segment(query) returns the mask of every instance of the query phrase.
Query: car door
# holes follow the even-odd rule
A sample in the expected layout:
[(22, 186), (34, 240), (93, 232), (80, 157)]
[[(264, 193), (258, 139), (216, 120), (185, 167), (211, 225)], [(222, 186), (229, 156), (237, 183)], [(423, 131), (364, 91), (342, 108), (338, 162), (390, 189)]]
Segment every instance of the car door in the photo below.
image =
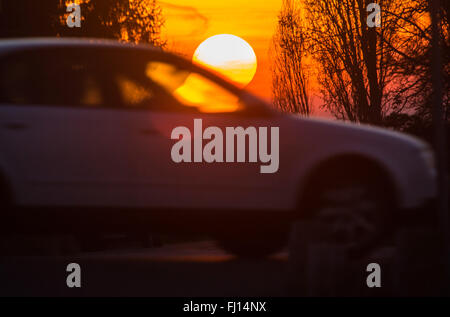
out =
[[(220, 130), (223, 137), (223, 162), (206, 162), (204, 154), (201, 163), (184, 163), (178, 166), (179, 185), (183, 187), (184, 197), (187, 202), (189, 198), (196, 197), (191, 201), (196, 205), (207, 208), (230, 209), (251, 209), (280, 208), (284, 203), (278, 199), (277, 192), (283, 190), (284, 181), (289, 173), (287, 157), (279, 158), (282, 152), (286, 153), (285, 130), (281, 117), (264, 110), (250, 111), (249, 106), (243, 98), (246, 94), (239, 95), (198, 73), (193, 72), (189, 75), (196, 77), (195, 83), (190, 84), (188, 79), (185, 83), (189, 91), (184, 94), (191, 94), (191, 91), (198, 91), (205, 96), (201, 103), (196, 103), (199, 113), (189, 118), (180, 119), (173, 117), (174, 121), (179, 120), (177, 125), (181, 125), (181, 120), (194, 131), (194, 120), (201, 119), (202, 133), (211, 128)], [(201, 148), (205, 150), (210, 140), (204, 133), (203, 138), (197, 137), (202, 144)], [(264, 160), (269, 157), (270, 161), (262, 161), (262, 152), (267, 155)]]
[(2, 61), (1, 80), (2, 98), (0, 106), (0, 126), (1, 150), (5, 160), (21, 189), (18, 193), (18, 202), (27, 205), (88, 206), (128, 206), (132, 201), (129, 188), (130, 172), (129, 166), (133, 166), (127, 155), (130, 151), (125, 131), (131, 127), (128, 118), (122, 117), (120, 109), (114, 108), (113, 92), (107, 90), (98, 65), (95, 50), (80, 48), (61, 48), (57, 47), (30, 50), (5, 57)]
[[(245, 109), (248, 105), (241, 98), (240, 92), (236, 90), (232, 91), (188, 66), (177, 65), (177, 62), (156, 54), (141, 55), (137, 52), (133, 52), (133, 58), (116, 57), (112, 60), (131, 61), (126, 63), (116, 63), (117, 73), (128, 74), (128, 80), (134, 82), (133, 90), (128, 83), (128, 89), (135, 92), (131, 95), (137, 96), (139, 91), (146, 91), (150, 95), (154, 94), (159, 96), (142, 102), (140, 107), (142, 111), (138, 111), (133, 120), (136, 126), (141, 131), (139, 139), (129, 135), (139, 152), (134, 157), (136, 166), (144, 166), (136, 176), (145, 186), (141, 187), (149, 204), (155, 203), (161, 206), (187, 208), (259, 208), (263, 206), (269, 208), (281, 206), (274, 199), (276, 191), (282, 190), (283, 176), (288, 174), (288, 168), (272, 173), (261, 173), (261, 166), (268, 163), (248, 162), (248, 143), (246, 153), (246, 162), (232, 163), (222, 162), (208, 163), (202, 157), (199, 162), (194, 159), (194, 139), (198, 139), (201, 143), (206, 144), (201, 135), (194, 135), (194, 123), (200, 120), (203, 128), (216, 127), (225, 133), (227, 127), (235, 128), (240, 127), (253, 129), (268, 128), (270, 138), (271, 128), (279, 129), (279, 117), (265, 115), (261, 112), (252, 113)], [(173, 130), (183, 126), (190, 131), (192, 162), (175, 162), (172, 157), (172, 149), (177, 140), (172, 138)], [(286, 149), (285, 141), (278, 144)], [(127, 90), (122, 82), (123, 87), (116, 90)], [(149, 86), (154, 87), (155, 91), (149, 91)], [(118, 77), (111, 73), (110, 78)]]
[(120, 48), (116, 49), (109, 48), (101, 53), (99, 63), (104, 69), (103, 76), (108, 85), (108, 91), (117, 93), (113, 102), (121, 124), (119, 128), (121, 134), (120, 155), (127, 164), (122, 169), (123, 175), (122, 179), (132, 206), (147, 208), (160, 208), (173, 207), (173, 203), (176, 199), (176, 190), (179, 179), (176, 168), (176, 164), (170, 159), (170, 150), (172, 142), (170, 135), (170, 128), (172, 124), (169, 117), (161, 117), (156, 114), (163, 112), (172, 112), (175, 108), (181, 111), (187, 109), (178, 105), (172, 96), (145, 76), (145, 61), (152, 60), (152, 53), (146, 51)]

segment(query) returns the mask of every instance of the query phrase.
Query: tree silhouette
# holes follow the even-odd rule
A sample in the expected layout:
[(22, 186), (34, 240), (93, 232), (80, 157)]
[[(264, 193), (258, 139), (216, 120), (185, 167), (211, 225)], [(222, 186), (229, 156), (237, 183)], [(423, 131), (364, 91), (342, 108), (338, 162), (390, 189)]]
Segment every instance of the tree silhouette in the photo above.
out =
[(404, 23), (398, 16), (386, 14), (386, 10), (393, 12), (400, 12), (404, 6), (400, 0), (386, 0), (379, 2), (382, 8), (381, 15), (382, 26), (379, 28), (367, 26), (367, 6), (373, 0), (305, 0), (307, 27), (305, 32), (309, 47), (308, 50), (320, 67), (319, 80), (325, 105), (337, 118), (381, 125), (386, 114), (401, 112), (407, 106), (404, 102), (392, 99), (393, 91), (398, 80), (394, 71), (395, 67), (392, 63), (394, 51), (385, 43), (392, 43), (397, 41)]
[(27, 0), (18, 0), (12, 1), (4, 0), (0, 0), (0, 37), (6, 38), (15, 37), (55, 36), (55, 28), (58, 22), (56, 18), (59, 11), (59, 4), (60, 0), (43, 0), (39, 1)]
[[(411, 0), (406, 8), (399, 15), (405, 24), (404, 35), (398, 41), (386, 44), (396, 53), (394, 63), (396, 67), (395, 71), (403, 80), (396, 91), (396, 98), (404, 98), (412, 107), (416, 116), (421, 118), (421, 121), (412, 116), (405, 118), (404, 128), (409, 130), (424, 129), (417, 124), (428, 126), (431, 124), (432, 100), (431, 66), (432, 62), (431, 55), (431, 41), (432, 35), (429, 14), (430, 9), (428, 0)], [(450, 3), (447, 1), (441, 1), (440, 15), (441, 19), (441, 23), (438, 29), (440, 30), (440, 41), (443, 65), (444, 65), (442, 72), (444, 87), (444, 92), (443, 101), (445, 120), (450, 121)], [(388, 11), (387, 14), (395, 14)]]
[[(3, 1), (0, 13), (0, 37), (65, 36), (111, 38), (131, 42), (139, 43), (143, 42), (152, 44), (156, 46), (164, 47), (166, 43), (161, 37), (161, 29), (164, 23), (161, 10), (156, 0), (80, 0), (76, 1), (62, 0), (17, 0), (13, 1)], [(65, 24), (69, 14), (66, 10), (66, 5), (73, 2), (81, 6), (82, 23), (80, 28), (70, 28)]]
[[(141, 43), (150, 43), (156, 46), (163, 47), (167, 44), (161, 37), (161, 29), (164, 25), (164, 21), (161, 9), (156, 0), (117, 0), (113, 1), (109, 0), (80, 0), (78, 3), (80, 4), (83, 18), (82, 28), (67, 28), (65, 24), (69, 13), (60, 14), (60, 22), (56, 33), (61, 36), (85, 36), (105, 38), (113, 38), (128, 42)], [(60, 9), (65, 10), (65, 6), (72, 1), (66, 0), (59, 5)]]
[[(398, 0), (381, 0), (375, 1), (381, 6), (381, 27), (368, 27), (367, 22), (367, 6), (374, 0), (285, 0), (279, 19), (278, 30), (274, 41), (278, 43), (274, 61), (274, 97), (280, 108), (290, 111), (294, 110), (302, 113), (302, 101), (288, 96), (296, 91), (295, 87), (306, 87), (303, 96), (308, 96), (308, 86), (301, 81), (299, 86), (297, 78), (309, 78), (305, 74), (308, 66), (317, 69), (317, 76), (321, 97), (324, 102), (323, 106), (340, 119), (388, 126), (411, 131), (420, 121), (429, 125), (431, 120), (431, 27), (429, 17), (428, 0), (414, 0), (406, 2)], [(444, 100), (447, 120), (450, 120), (449, 92), (450, 54), (449, 1), (441, 1), (441, 41), (444, 65)], [(283, 106), (290, 103), (276, 100), (290, 100), (295, 106)], [(295, 68), (296, 78), (289, 72)], [(304, 10), (300, 13), (298, 7)]]
[(282, 9), (278, 17), (278, 25), (276, 33), (273, 40), (273, 49), (272, 53), (274, 60), (273, 64), (272, 87), (274, 104), (281, 110), (306, 115), (310, 115), (310, 106), (308, 92), (308, 81), (306, 69), (303, 63), (304, 55), (304, 38), (301, 25), (300, 11), (295, 2), (291, 0), (284, 0)]

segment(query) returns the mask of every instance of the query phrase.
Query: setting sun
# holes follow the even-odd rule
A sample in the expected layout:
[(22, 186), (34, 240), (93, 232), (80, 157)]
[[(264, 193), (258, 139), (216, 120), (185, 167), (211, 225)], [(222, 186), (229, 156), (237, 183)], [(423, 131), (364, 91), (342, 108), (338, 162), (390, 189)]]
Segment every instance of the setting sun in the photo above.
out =
[(207, 66), (222, 74), (231, 80), (243, 86), (248, 85), (252, 80), (256, 72), (257, 64), (256, 56), (251, 46), (244, 40), (237, 36), (229, 34), (221, 34), (210, 37), (199, 45), (194, 54), (193, 59), (194, 62)]

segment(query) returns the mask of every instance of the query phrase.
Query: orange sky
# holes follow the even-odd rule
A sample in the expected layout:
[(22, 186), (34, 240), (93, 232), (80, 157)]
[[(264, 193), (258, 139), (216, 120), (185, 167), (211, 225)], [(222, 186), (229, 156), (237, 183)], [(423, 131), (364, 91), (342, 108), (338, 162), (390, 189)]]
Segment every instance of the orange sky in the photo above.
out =
[(268, 52), (272, 38), (276, 28), (277, 16), (281, 6), (282, 0), (268, 0), (264, 1), (258, 0), (165, 0), (160, 2), (164, 16), (166, 20), (164, 34), (168, 41), (170, 49), (182, 54), (190, 59), (198, 45), (209, 37), (217, 34), (228, 33), (241, 37), (252, 46), (257, 56), (258, 66), (256, 74), (253, 80), (249, 85), (247, 89), (262, 97), (270, 99), (271, 93), (271, 81), (270, 66), (268, 58)]

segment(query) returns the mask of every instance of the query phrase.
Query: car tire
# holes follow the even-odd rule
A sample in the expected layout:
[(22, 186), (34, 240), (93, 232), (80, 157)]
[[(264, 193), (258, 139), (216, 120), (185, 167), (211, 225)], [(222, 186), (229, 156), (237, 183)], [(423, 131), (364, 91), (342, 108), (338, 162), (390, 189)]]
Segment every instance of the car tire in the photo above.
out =
[(326, 165), (312, 178), (308, 184), (299, 207), (297, 219), (313, 222), (317, 225), (325, 228), (320, 237), (324, 242), (335, 243), (353, 250), (361, 250), (369, 248), (371, 244), (381, 242), (392, 236), (395, 225), (397, 204), (396, 197), (396, 189), (385, 170), (372, 161), (359, 158), (342, 158)]
[[(329, 174), (325, 186), (317, 188), (310, 192), (311, 198), (307, 203), (309, 215), (305, 218), (300, 218), (293, 225), (289, 243), (290, 265), (297, 289), (303, 289), (316, 290), (311, 293), (301, 293), (297, 295), (317, 296), (342, 295), (329, 290), (339, 284), (343, 293), (355, 294), (355, 286), (346, 280), (349, 268), (362, 261), (376, 251), (393, 244), (395, 226), (393, 221), (394, 217), (395, 207), (390, 187), (380, 175), (356, 170), (351, 173), (338, 172)], [(328, 268), (331, 272), (324, 272), (322, 267), (317, 274), (317, 263)], [(332, 276), (334, 280), (322, 280), (324, 276)]]

